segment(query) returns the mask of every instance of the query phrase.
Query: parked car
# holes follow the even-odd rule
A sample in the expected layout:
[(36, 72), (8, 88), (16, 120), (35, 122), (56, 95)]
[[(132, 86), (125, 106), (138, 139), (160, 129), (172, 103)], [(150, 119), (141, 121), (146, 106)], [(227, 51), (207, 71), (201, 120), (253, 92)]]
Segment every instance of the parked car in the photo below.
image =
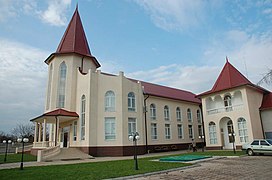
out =
[(272, 140), (270, 139), (256, 139), (249, 143), (245, 144), (242, 145), (242, 150), (246, 150), (246, 153), (250, 156), (252, 156), (257, 153), (260, 154), (268, 154), (268, 153), (272, 154)]

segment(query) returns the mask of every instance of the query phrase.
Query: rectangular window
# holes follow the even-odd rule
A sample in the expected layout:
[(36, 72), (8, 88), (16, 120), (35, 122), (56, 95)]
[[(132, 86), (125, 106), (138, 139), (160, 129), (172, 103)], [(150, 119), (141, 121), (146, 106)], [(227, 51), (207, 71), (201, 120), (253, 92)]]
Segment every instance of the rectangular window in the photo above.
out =
[(203, 136), (204, 134), (203, 135), (203, 130), (201, 125), (198, 125), (198, 132), (199, 136)]
[(183, 138), (183, 128), (181, 124), (179, 124), (177, 125), (178, 131), (178, 138), (181, 139)]
[(165, 139), (171, 139), (170, 125), (171, 124), (165, 124)]
[(157, 138), (157, 124), (153, 123), (151, 125), (151, 138), (152, 140), (156, 140)]
[(76, 141), (77, 141), (77, 121), (74, 121), (73, 126), (73, 140)]
[(105, 140), (115, 140), (116, 138), (116, 128), (115, 117), (106, 117), (105, 120)]
[(128, 135), (132, 135), (133, 132), (134, 134), (137, 130), (136, 129), (136, 118), (128, 118)]
[(189, 138), (194, 138), (193, 135), (193, 129), (192, 125), (188, 125), (189, 134)]

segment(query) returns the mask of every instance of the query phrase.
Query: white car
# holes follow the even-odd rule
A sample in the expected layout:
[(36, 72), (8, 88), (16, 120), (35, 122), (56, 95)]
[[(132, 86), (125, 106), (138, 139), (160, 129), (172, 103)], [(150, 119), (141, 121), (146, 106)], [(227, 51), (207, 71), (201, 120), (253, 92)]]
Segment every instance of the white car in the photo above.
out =
[(260, 154), (268, 154), (266, 153), (272, 154), (272, 140), (270, 139), (257, 139), (259, 140), (254, 140), (250, 143), (244, 144), (242, 146), (242, 150), (246, 150), (246, 153), (250, 156), (252, 156), (257, 153)]

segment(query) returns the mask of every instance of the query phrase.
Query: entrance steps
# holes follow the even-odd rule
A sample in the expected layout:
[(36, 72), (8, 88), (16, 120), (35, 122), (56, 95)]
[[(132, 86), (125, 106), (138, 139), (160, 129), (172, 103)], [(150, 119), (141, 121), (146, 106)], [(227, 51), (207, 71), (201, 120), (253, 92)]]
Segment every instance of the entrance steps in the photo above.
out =
[(61, 150), (60, 148), (60, 153), (55, 156), (51, 157), (46, 159), (46, 161), (67, 161), (76, 160), (89, 159), (93, 159), (93, 157), (83, 152), (76, 148), (62, 148)]

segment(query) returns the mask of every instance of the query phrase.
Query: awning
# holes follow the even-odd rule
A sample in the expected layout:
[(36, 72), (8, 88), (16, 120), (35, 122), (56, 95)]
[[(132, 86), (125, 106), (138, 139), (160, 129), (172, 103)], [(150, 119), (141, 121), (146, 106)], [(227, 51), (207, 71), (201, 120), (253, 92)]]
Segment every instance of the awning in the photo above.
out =
[(56, 121), (56, 117), (58, 117), (59, 121), (62, 122), (73, 120), (78, 118), (80, 116), (75, 112), (68, 111), (60, 108), (55, 110), (54, 110), (43, 114), (37, 117), (30, 120), (30, 121), (35, 122), (41, 122), (41, 124), (44, 120), (45, 118), (47, 121), (47, 123), (55, 123)]

